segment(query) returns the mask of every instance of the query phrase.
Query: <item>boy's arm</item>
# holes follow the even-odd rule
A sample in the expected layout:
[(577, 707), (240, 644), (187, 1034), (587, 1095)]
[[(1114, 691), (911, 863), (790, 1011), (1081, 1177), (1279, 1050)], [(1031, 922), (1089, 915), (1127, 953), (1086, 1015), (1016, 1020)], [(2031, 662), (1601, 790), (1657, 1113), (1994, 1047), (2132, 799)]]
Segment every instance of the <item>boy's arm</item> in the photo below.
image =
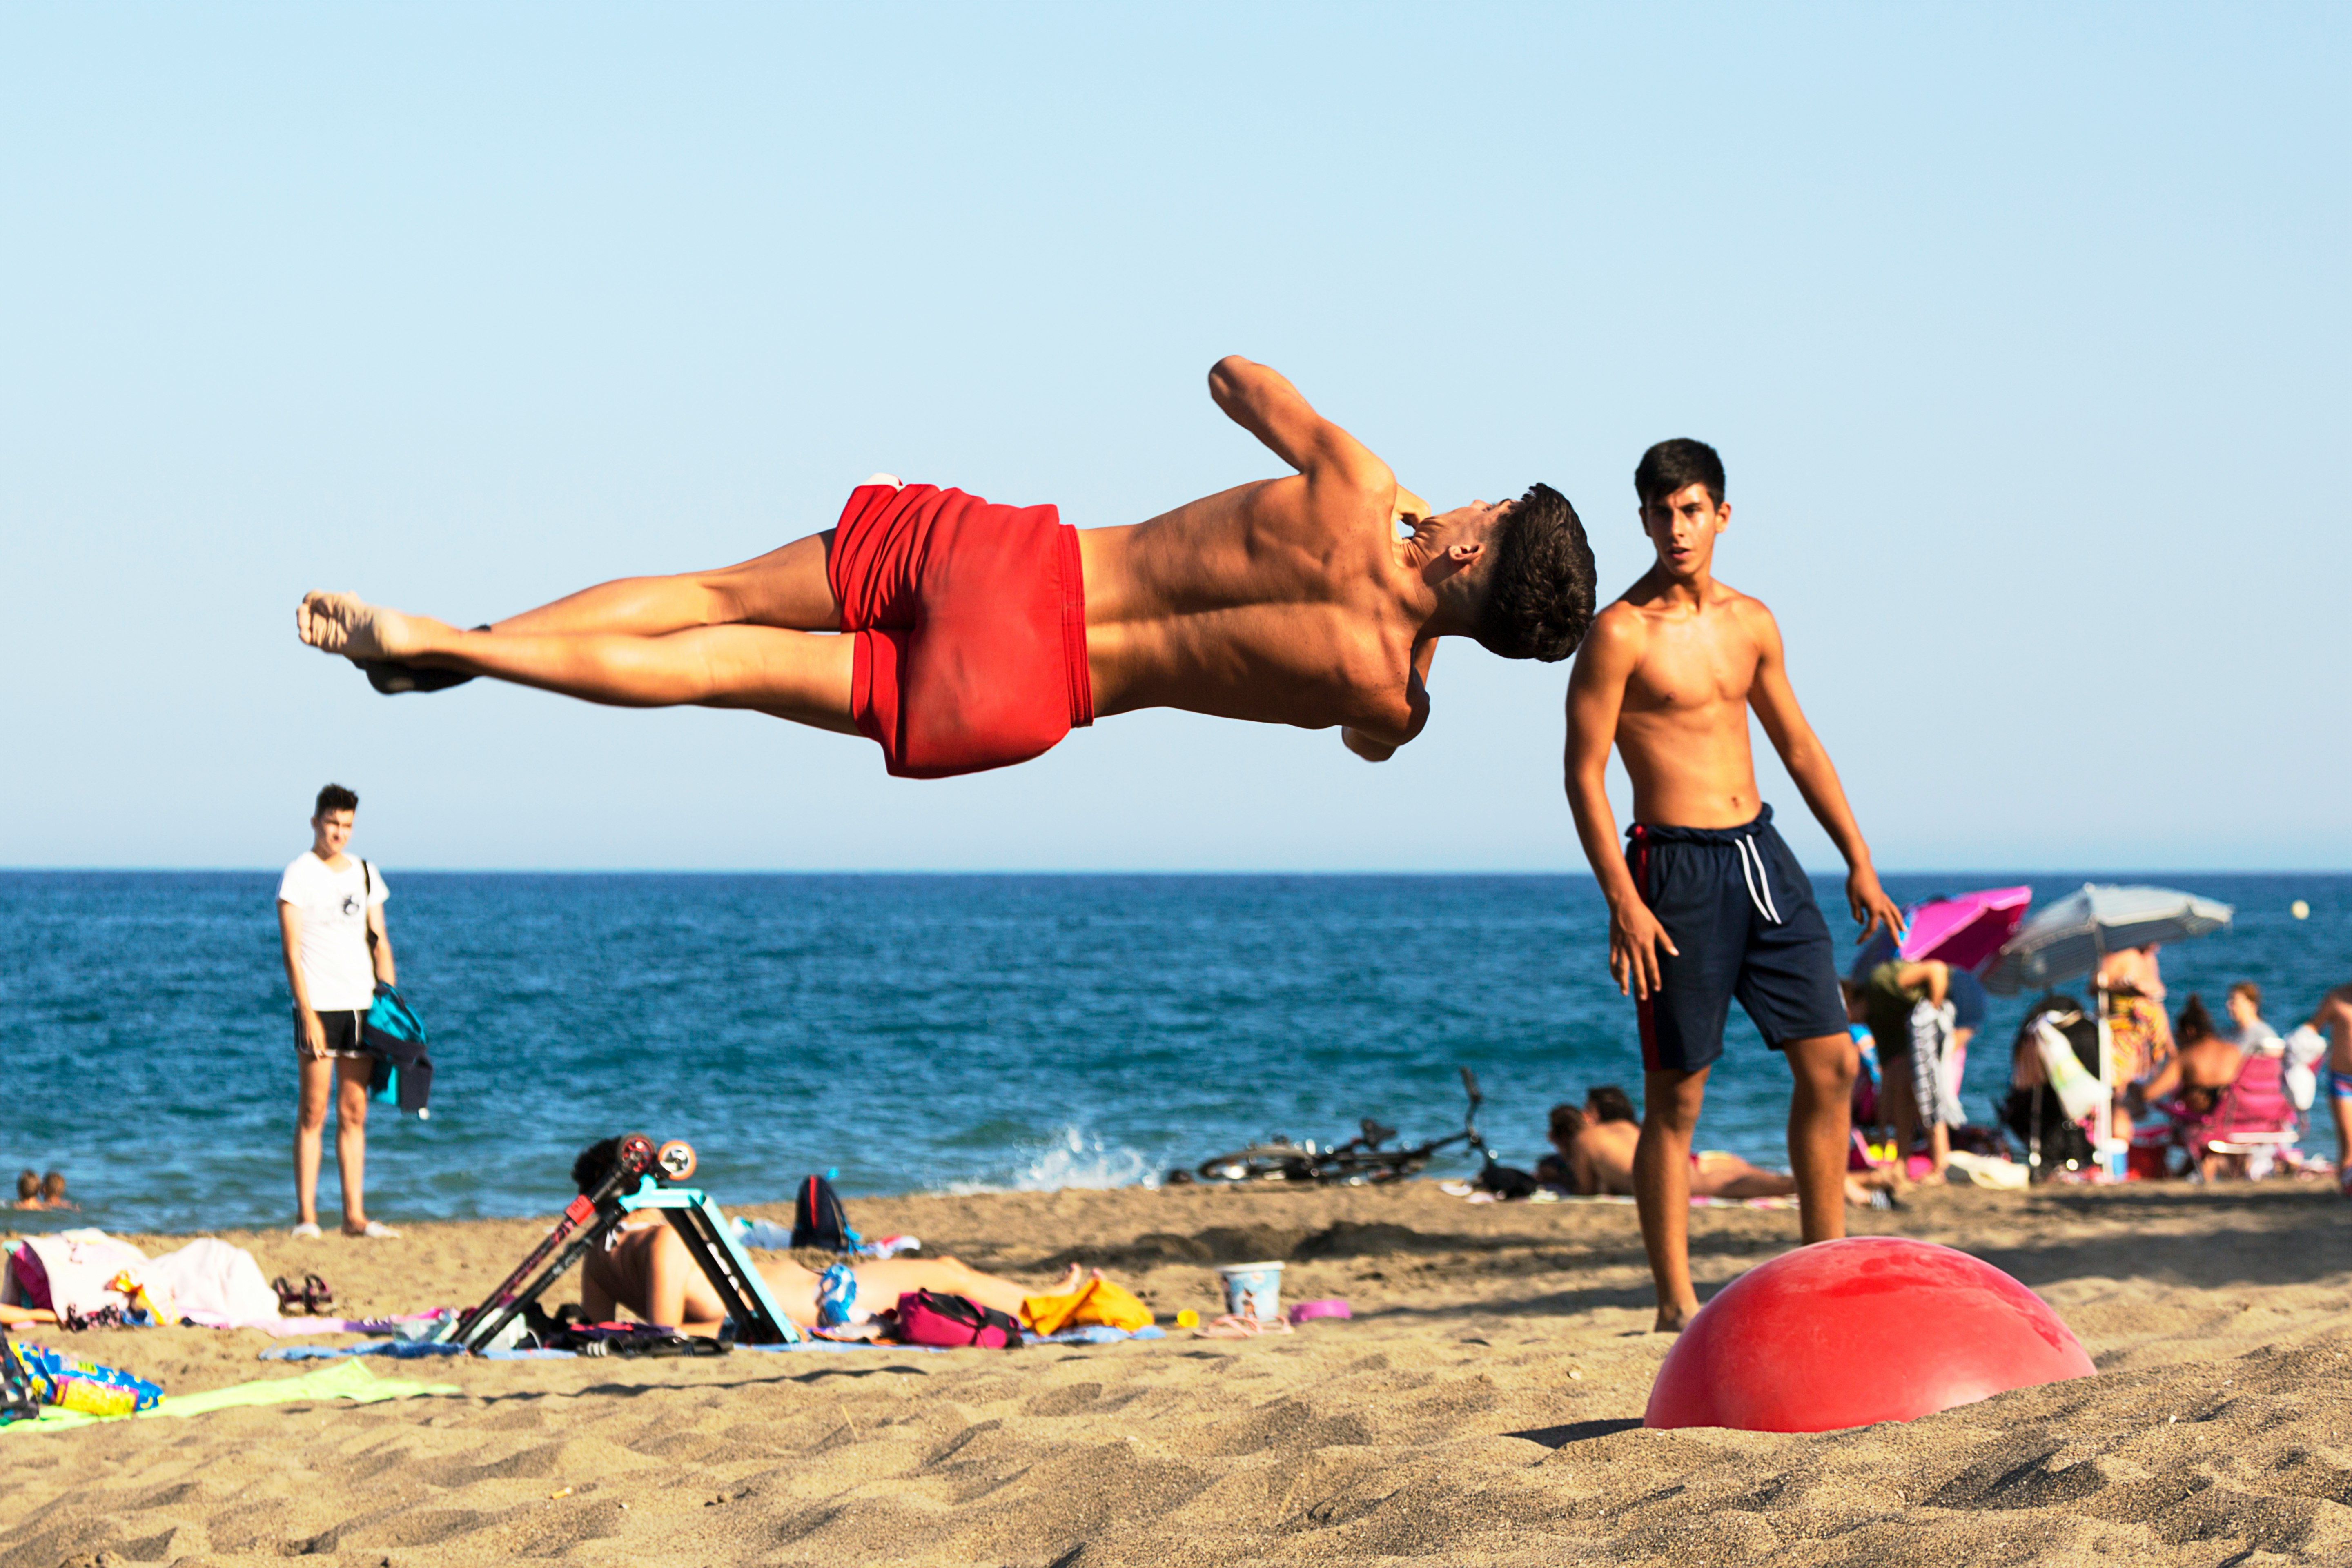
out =
[(383, 902), (378, 901), (371, 905), (368, 914), (368, 925), (375, 939), (370, 944), (374, 975), (379, 981), (387, 986), (397, 986), (396, 965), (385, 921)]
[(1580, 840), (1611, 913), (1609, 970), (1623, 993), (1632, 990), (1645, 999), (1659, 983), (1658, 946), (1675, 956), (1680, 954), (1640, 894), (1619, 851), (1614, 817), (1605, 793), (1606, 767), (1626, 685), (1639, 661), (1643, 638), (1637, 619), (1611, 607), (1595, 619), (1575, 659), (1567, 694), (1564, 784)]
[(296, 904), (280, 900), (277, 905), (281, 933), (281, 947), (293, 1004), (303, 1029), (306, 1049), (313, 1058), (327, 1055), (323, 1027), (308, 998), (306, 984), (299, 961), (301, 915)]
[(1409, 672), (1407, 693), (1409, 719), (1401, 739), (1392, 744), (1376, 738), (1365, 731), (1352, 727), (1341, 727), (1341, 739), (1348, 749), (1369, 762), (1387, 761), (1400, 747), (1417, 737), (1428, 720), (1430, 704), (1425, 683), (1439, 639), (1433, 636), (1424, 639), (1417, 645)]
[(1832, 838), (1849, 866), (1847, 892), (1852, 916), (1864, 927), (1856, 941), (1866, 941), (1882, 925), (1899, 939), (1906, 931), (1899, 910), (1881, 887), (1866, 844), (1854, 820), (1831, 759), (1800, 709), (1786, 671), (1782, 643), (1776, 621), (1759, 602), (1749, 612), (1759, 649), (1759, 664), (1749, 695), (1750, 705), (1815, 818)]

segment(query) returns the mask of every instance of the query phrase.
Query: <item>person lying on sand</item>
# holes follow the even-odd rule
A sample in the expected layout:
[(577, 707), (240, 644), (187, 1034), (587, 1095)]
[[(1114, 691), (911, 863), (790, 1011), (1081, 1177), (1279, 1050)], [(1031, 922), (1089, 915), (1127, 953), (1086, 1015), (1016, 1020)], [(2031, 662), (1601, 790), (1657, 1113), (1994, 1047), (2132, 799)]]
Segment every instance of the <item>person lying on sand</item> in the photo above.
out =
[[(640, 1211), (625, 1220), (604, 1249), (589, 1252), (583, 1269), (583, 1311), (590, 1322), (614, 1321), (623, 1307), (645, 1322), (695, 1334), (716, 1334), (723, 1321), (723, 1306), (677, 1232), (657, 1211)], [(961, 1295), (1020, 1319), (1024, 1298), (1073, 1292), (1084, 1282), (1085, 1273), (1076, 1263), (1051, 1285), (1032, 1288), (972, 1269), (953, 1258), (866, 1260), (847, 1267), (855, 1290), (850, 1301), (835, 1304), (840, 1317), (855, 1323), (896, 1305), (900, 1294), (924, 1290)], [(788, 1317), (805, 1329), (820, 1325), (819, 1293), (824, 1278), (785, 1257), (757, 1264), (768, 1288)], [(614, 1139), (584, 1150), (574, 1167), (574, 1182), (584, 1194), (599, 1185), (614, 1156)]]
[(1421, 732), (1430, 711), (1425, 684), (1439, 636), (1469, 636), (1503, 658), (1559, 661), (1575, 651), (1593, 612), (1594, 562), (1578, 517), (1563, 496), (1538, 483), (1516, 502), (1474, 502), (1441, 514), (1398, 484), (1391, 469), (1268, 368), (1232, 355), (1211, 370), (1208, 389), (1220, 408), (1297, 472), (1192, 501), (1140, 524), (1074, 530), (1051, 506), (1015, 507), (882, 475), (854, 491), (836, 526), (726, 570), (612, 581), (471, 632), (334, 593), (310, 592), (297, 610), (302, 642), (360, 664), (381, 691), (433, 690), (480, 674), (612, 706), (738, 707), (878, 742), (891, 776), (943, 778), (1028, 761), (1097, 717), (1161, 706), (1238, 719), (1340, 730), (1344, 745), (1365, 760), (1382, 761)]
[[(1580, 1196), (1634, 1196), (1634, 1155), (1642, 1128), (1633, 1119), (1595, 1120), (1585, 1108), (1563, 1104), (1552, 1109), (1549, 1136), (1559, 1156), (1538, 1166), (1566, 1172), (1568, 1189)], [(1727, 1150), (1694, 1151), (1689, 1156), (1689, 1193), (1694, 1197), (1737, 1198), (1795, 1196), (1800, 1189), (1794, 1176), (1763, 1170)], [(1869, 1185), (1849, 1175), (1843, 1183), (1847, 1203), (1870, 1207), (1873, 1200)]]

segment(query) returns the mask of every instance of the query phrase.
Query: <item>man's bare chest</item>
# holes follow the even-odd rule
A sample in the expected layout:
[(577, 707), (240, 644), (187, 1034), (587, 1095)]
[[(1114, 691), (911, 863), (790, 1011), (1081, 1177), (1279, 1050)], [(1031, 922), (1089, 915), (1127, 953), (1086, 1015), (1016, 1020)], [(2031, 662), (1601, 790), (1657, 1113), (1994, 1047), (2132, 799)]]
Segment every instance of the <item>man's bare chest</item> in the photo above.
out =
[(1626, 687), (1624, 706), (1627, 711), (1662, 714), (1693, 714), (1745, 705), (1754, 681), (1759, 652), (1752, 639), (1737, 630), (1671, 626), (1654, 632)]

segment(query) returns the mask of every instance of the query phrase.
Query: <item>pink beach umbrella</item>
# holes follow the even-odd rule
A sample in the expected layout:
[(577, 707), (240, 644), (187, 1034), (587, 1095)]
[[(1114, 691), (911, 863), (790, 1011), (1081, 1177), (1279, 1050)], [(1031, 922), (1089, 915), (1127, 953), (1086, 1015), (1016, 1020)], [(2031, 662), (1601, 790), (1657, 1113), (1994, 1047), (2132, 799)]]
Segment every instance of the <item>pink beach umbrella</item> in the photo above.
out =
[(2032, 898), (2030, 885), (1976, 891), (1928, 901), (1908, 912), (1908, 931), (1899, 948), (1901, 957), (1913, 963), (1936, 958), (1974, 973), (1987, 966), (2021, 924)]

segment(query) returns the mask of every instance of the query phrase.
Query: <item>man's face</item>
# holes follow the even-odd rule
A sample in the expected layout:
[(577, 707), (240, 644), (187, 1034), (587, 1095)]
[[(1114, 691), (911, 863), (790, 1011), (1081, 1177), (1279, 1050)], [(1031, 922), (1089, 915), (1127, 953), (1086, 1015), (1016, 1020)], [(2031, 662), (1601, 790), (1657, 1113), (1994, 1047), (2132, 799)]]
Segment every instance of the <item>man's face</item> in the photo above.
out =
[(2227, 1003), (2227, 1014), (2241, 1030), (2251, 1024), (2258, 1016), (2258, 1009), (2251, 998), (2242, 992), (2233, 992), (2229, 998)]
[(314, 852), (322, 859), (331, 859), (341, 853), (351, 836), (354, 821), (354, 813), (348, 810), (338, 810), (322, 813), (311, 819), (314, 833)]
[(1660, 566), (1675, 578), (1687, 580), (1709, 570), (1715, 538), (1728, 524), (1731, 510), (1727, 503), (1717, 505), (1704, 485), (1693, 484), (1646, 503), (1640, 511), (1642, 526), (1653, 543)]

